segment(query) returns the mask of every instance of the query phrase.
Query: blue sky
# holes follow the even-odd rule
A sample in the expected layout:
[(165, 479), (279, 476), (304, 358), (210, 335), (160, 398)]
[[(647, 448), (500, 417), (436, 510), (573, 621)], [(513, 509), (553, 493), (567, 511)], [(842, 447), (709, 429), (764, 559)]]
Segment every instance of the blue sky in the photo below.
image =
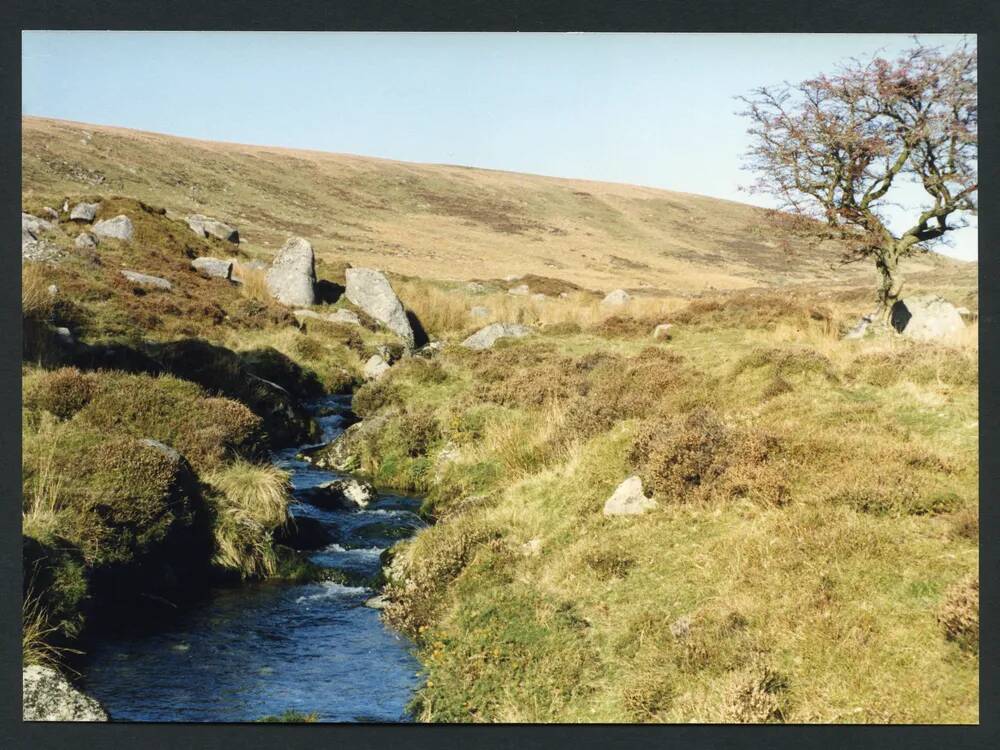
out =
[[(903, 35), (599, 34), (464, 34), (156, 32), (24, 32), (23, 37), (23, 113), (134, 128), (214, 140), (324, 150), (423, 162), (451, 163), (549, 175), (633, 183), (767, 205), (767, 198), (738, 192), (751, 176), (740, 169), (746, 126), (734, 97), (759, 85), (799, 80), (831, 69), (840, 60), (881, 50), (890, 55), (911, 44)], [(948, 254), (967, 259), (976, 258), (977, 229), (957, 231)], [(959, 37), (927, 36), (924, 41), (950, 45)]]

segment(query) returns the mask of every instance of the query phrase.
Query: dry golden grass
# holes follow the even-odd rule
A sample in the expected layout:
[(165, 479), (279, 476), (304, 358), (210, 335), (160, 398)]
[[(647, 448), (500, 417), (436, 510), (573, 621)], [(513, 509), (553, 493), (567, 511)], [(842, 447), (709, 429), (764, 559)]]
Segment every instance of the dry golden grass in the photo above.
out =
[(234, 275), (241, 280), (240, 291), (243, 297), (260, 302), (269, 303), (272, 299), (266, 283), (266, 270), (237, 265), (239, 271), (234, 271)]
[(222, 567), (237, 571), (244, 578), (264, 578), (274, 574), (277, 567), (277, 558), (272, 542), (274, 530), (288, 522), (288, 505), (290, 501), (289, 475), (272, 464), (252, 464), (239, 460), (207, 475), (204, 480), (217, 493), (216, 510), (217, 520), (213, 527), (216, 547), (215, 562)]
[(33, 317), (41, 319), (47, 317), (52, 308), (53, 300), (52, 296), (48, 291), (50, 281), (43, 266), (36, 263), (23, 263), (21, 273), (21, 291), (22, 313), (23, 317)]
[[(242, 247), (258, 258), (270, 256), (292, 233), (311, 240), (318, 257), (333, 264), (346, 261), (415, 277), (460, 280), (502, 278), (515, 273), (559, 278), (594, 290), (662, 288), (686, 293), (825, 279), (838, 254), (834, 248), (812, 249), (790, 236), (793, 257), (782, 248), (783, 232), (764, 226), (764, 211), (744, 204), (644, 187), (440, 165), (413, 164), (357, 156), (193, 140), (118, 128), (29, 117), (23, 119), (23, 190), (26, 197), (81, 193), (106, 194), (125, 183), (130, 194), (183, 215), (195, 211), (218, 217), (239, 227)], [(927, 257), (909, 262), (912, 271), (955, 266), (948, 261)], [(874, 283), (874, 271), (856, 265), (842, 272)], [(80, 183), (80, 169), (104, 176), (102, 184)], [(219, 174), (227, 174), (228, 191), (218, 190)], [(53, 169), (59, 158), (78, 171)], [(90, 134), (87, 145), (80, 147), (84, 129)]]

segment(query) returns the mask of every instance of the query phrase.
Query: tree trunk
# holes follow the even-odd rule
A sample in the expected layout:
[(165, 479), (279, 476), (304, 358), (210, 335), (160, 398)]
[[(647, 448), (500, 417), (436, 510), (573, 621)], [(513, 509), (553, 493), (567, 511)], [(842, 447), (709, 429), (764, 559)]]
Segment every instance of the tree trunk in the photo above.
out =
[(892, 247), (876, 257), (876, 265), (881, 277), (878, 293), (878, 311), (884, 322), (888, 322), (892, 307), (899, 298), (902, 290), (903, 279), (899, 269), (899, 255)]

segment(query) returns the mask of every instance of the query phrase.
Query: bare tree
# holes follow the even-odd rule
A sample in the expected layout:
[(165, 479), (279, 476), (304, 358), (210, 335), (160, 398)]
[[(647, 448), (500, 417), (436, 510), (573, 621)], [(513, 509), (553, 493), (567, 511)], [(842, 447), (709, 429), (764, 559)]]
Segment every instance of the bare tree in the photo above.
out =
[[(976, 212), (978, 142), (976, 49), (965, 42), (949, 53), (917, 43), (915, 47), (893, 62), (876, 56), (867, 62), (852, 59), (833, 75), (825, 75), (793, 85), (755, 89), (750, 96), (739, 98), (749, 107), (742, 114), (750, 119), (751, 146), (746, 156), (746, 166), (758, 175), (750, 190), (777, 196), (782, 210), (814, 219), (817, 236), (846, 240), (845, 261), (872, 259), (880, 273), (879, 310), (886, 316), (902, 290), (899, 260), (914, 253), (924, 251), (948, 232), (967, 224), (963, 217)], [(898, 235), (889, 230), (886, 209), (899, 204), (900, 190), (908, 182), (923, 186), (923, 206), (913, 211), (912, 225)]]

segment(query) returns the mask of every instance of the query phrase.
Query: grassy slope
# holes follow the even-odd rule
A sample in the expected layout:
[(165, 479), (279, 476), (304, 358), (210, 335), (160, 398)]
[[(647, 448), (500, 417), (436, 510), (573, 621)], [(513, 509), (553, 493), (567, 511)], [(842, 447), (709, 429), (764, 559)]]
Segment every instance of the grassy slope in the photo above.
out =
[[(868, 278), (868, 269), (832, 269), (836, 249), (810, 250), (794, 237), (787, 238), (796, 261), (790, 264), (781, 233), (765, 225), (763, 211), (733, 202), (636, 186), (563, 179), (452, 166), (415, 164), (345, 155), (191, 140), (138, 131), (27, 117), (23, 121), (23, 186), (26, 199), (85, 193), (129, 195), (181, 213), (202, 212), (235, 224), (251, 253), (272, 254), (290, 233), (310, 238), (320, 258), (379, 267), (402, 274), (441, 279), (499, 278), (527, 273), (567, 280), (599, 291), (621, 287), (689, 294), (709, 288), (730, 289), (821, 280), (830, 283), (851, 274)], [(911, 264), (911, 272), (943, 267), (969, 275), (969, 267), (935, 257)]]
[[(758, 306), (731, 299), (713, 313), (697, 307), (674, 338), (656, 349), (678, 356), (630, 381), (625, 358), (582, 388), (556, 386), (552, 362), (561, 374), (579, 372), (596, 353), (636, 358), (649, 344), (647, 324), (634, 336), (609, 335), (607, 325), (546, 336), (479, 356), (446, 349), (436, 375), (421, 367), (399, 369), (380, 390), (396, 394), (373, 399), (370, 385), (357, 398), (391, 416), (383, 437), (367, 448), (366, 467), (383, 481), (414, 482), (428, 490), (440, 521), (399, 553), (401, 571), (391, 618), (419, 638), (429, 680), (415, 703), (423, 720), (540, 721), (610, 721), (975, 722), (978, 715), (977, 658), (945, 638), (937, 618), (952, 589), (978, 569), (978, 441), (975, 328), (959, 349), (937, 349), (884, 341), (840, 342), (837, 323), (854, 317), (859, 303), (820, 299), (835, 322), (817, 321), (779, 297)], [(604, 518), (600, 508), (620, 480), (638, 468), (629, 455), (635, 436), (651, 424), (659, 433), (700, 407), (708, 407), (734, 429), (761, 430), (776, 441), (766, 463), (740, 458), (714, 483), (675, 495), (660, 493), (658, 510), (639, 518)], [(590, 436), (574, 405), (582, 402), (592, 414), (607, 397), (617, 398), (619, 419)], [(404, 438), (431, 415), (440, 432), (425, 456)], [(670, 444), (661, 459), (684, 462), (684, 449)], [(753, 693), (771, 674), (778, 689)], [(774, 482), (787, 488), (781, 503), (775, 503)], [(686, 617), (691, 623), (687, 633), (670, 627)], [(718, 447), (713, 460), (724, 461), (729, 448)]]
[[(423, 277), (397, 283), (402, 296), (432, 334), (453, 343), (490, 319), (540, 323), (541, 336), (489, 356), (447, 348), (438, 366), (399, 366), (384, 388), (365, 388), (358, 401), (392, 416), (366, 454), (366, 466), (381, 482), (427, 490), (440, 521), (398, 555), (416, 589), (399, 595), (393, 618), (418, 636), (429, 679), (416, 704), (427, 720), (630, 721), (976, 721), (978, 714), (977, 654), (945, 639), (937, 617), (955, 584), (975, 572), (978, 544), (976, 329), (956, 349), (916, 348), (878, 341), (840, 342), (837, 334), (870, 305), (868, 274), (823, 282), (817, 258), (802, 279), (789, 276), (775, 249), (716, 256), (753, 210), (734, 204), (631, 187), (217, 144), (28, 119), (25, 131), (25, 207), (67, 195), (128, 194), (181, 213), (198, 209), (238, 225), (248, 254), (266, 256), (291, 231), (310, 237), (331, 268), (339, 258)], [(229, 251), (190, 236), (183, 224), (107, 198), (103, 211), (128, 213), (139, 225), (135, 244), (102, 243), (98, 264), (75, 252), (37, 281), (38, 297), (52, 280), (72, 304), (54, 319), (90, 342), (196, 336), (247, 353), (274, 347), (334, 388), (350, 382), (382, 334), (318, 326), (300, 330), (278, 309), (243, 298), (237, 288), (199, 278), (188, 269), (187, 244), (200, 254)], [(733, 430), (761, 430), (776, 439), (773, 460), (738, 462), (693, 499), (661, 493), (659, 509), (640, 519), (604, 519), (600, 506), (626, 473), (651, 469), (630, 459), (631, 445), (648, 424), (663, 432), (700, 407), (710, 408)], [(477, 295), (443, 279), (495, 277), (529, 271), (599, 289), (650, 283), (670, 294), (609, 311), (585, 293), (540, 302), (495, 291)], [(913, 289), (939, 292), (975, 309), (975, 267), (936, 260), (937, 269), (911, 275)], [(688, 305), (684, 292), (764, 283), (806, 281), (793, 295), (704, 298)], [(632, 380), (614, 375), (636, 365), (654, 322), (677, 322), (675, 338)], [(175, 290), (138, 295), (116, 275), (122, 265), (168, 277)], [(698, 231), (678, 237), (679, 204), (705, 216)], [(610, 424), (588, 419), (603, 401), (616, 405)], [(583, 210), (574, 189), (590, 193), (604, 208)], [(783, 504), (773, 503), (776, 472), (788, 484)], [(625, 358), (594, 372), (595, 353)], [(653, 267), (639, 270), (611, 260), (611, 254)], [(485, 320), (469, 315), (473, 304), (491, 309)], [(531, 223), (566, 228), (565, 236)], [(643, 224), (643, 209), (661, 218)], [(55, 242), (69, 248), (72, 230)]]

